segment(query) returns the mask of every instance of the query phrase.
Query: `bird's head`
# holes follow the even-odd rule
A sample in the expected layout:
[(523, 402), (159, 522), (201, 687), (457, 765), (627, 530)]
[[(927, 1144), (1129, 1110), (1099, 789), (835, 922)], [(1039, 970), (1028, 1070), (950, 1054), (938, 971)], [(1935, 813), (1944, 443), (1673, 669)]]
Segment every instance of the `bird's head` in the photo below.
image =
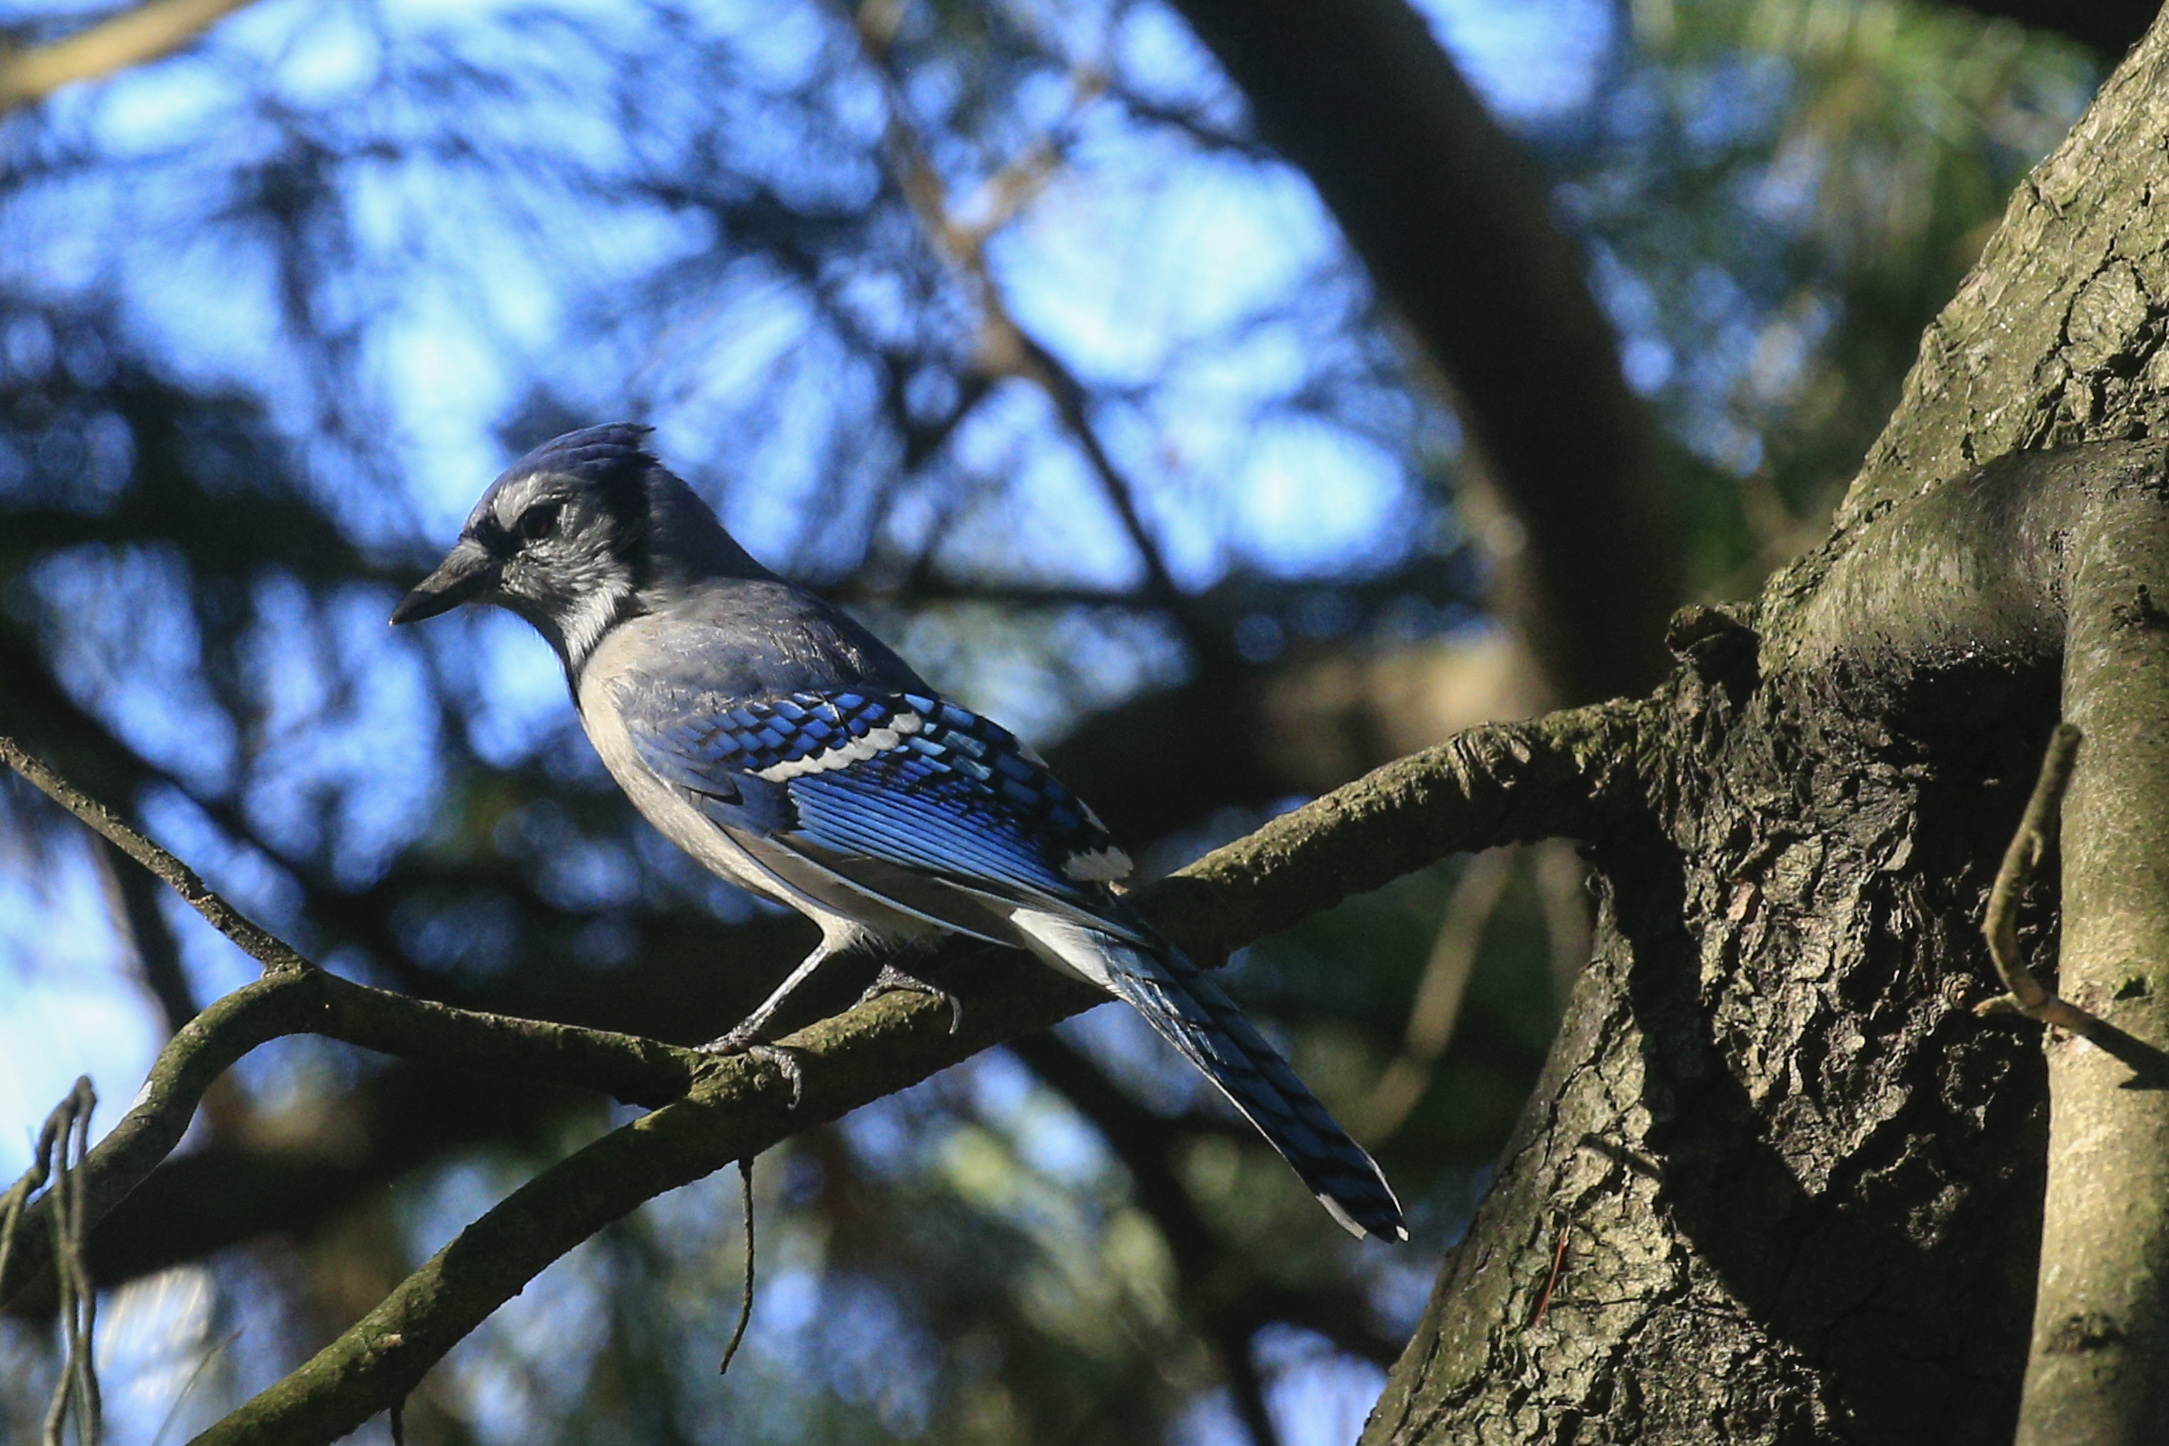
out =
[(527, 619), (555, 647), (570, 672), (576, 670), (603, 635), (620, 620), (650, 610), (662, 594), (705, 578), (769, 576), (725, 532), (710, 510), (645, 448), (646, 426), (617, 422), (568, 433), (543, 444), (512, 464), (484, 493), (445, 560), (401, 601), (390, 618), (394, 625), (427, 619), (467, 602), (496, 603)]

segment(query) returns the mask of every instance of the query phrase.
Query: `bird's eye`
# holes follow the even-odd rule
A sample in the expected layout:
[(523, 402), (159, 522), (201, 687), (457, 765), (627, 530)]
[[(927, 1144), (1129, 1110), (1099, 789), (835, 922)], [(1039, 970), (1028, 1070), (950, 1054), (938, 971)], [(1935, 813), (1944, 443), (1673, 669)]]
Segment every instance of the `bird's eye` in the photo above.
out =
[(517, 526), (520, 535), (527, 541), (538, 541), (549, 537), (555, 530), (562, 504), (555, 501), (534, 504), (524, 511), (518, 519)]

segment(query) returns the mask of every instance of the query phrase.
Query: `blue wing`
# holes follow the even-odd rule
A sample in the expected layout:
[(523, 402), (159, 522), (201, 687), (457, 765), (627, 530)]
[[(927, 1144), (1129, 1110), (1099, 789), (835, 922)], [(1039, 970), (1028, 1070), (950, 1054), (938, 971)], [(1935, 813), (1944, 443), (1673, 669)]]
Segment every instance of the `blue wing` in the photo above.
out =
[(927, 876), (994, 898), (1063, 908), (1106, 922), (1123, 921), (1124, 912), (1105, 882), (1128, 874), (1129, 864), (1099, 822), (1018, 739), (991, 721), (931, 695), (839, 690), (743, 701), (667, 689), (620, 697), (629, 731), (644, 761), (664, 780), (682, 789), (716, 822), (804, 851), (820, 861), (867, 859)]

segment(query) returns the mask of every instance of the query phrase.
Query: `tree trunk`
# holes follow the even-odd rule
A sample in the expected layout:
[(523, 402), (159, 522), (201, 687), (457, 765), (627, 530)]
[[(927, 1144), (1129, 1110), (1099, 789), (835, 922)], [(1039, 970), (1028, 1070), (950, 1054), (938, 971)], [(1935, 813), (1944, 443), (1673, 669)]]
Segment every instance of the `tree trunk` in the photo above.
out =
[[(1987, 896), (2060, 711), (2090, 729), (2069, 809), (2067, 990), (2147, 1044), (2164, 1042), (2159, 932), (2103, 951), (2093, 914), (2151, 889), (2079, 887), (2114, 808), (2161, 792), (2144, 760), (2162, 717), (2163, 577), (2146, 584), (2168, 517), (2159, 444), (2031, 454), (1978, 473), (1980, 462), (2024, 450), (2164, 435), (2169, 233), (2152, 208), (2169, 190), (2169, 42), (2159, 24), (2110, 79), (2064, 146), (2023, 184), (1976, 271), (1928, 334), (1899, 408), (1839, 511), (1830, 543), (1773, 580), (1758, 605), (1676, 618), (1671, 642), (1683, 665), (1650, 705), (1641, 802), (1589, 841), (1602, 907), (1597, 945), (1543, 1078), (1484, 1203), (1370, 1421), (1365, 1442), (2006, 1443), (2027, 1389), (2027, 1440), (2161, 1440), (2162, 1241), (2137, 1222), (2094, 1218), (2103, 1170), (2127, 1169), (2141, 1201), (2160, 1194), (2163, 1096), (2130, 1062), (2055, 1043), (2057, 1179), (2049, 1204), (2051, 1240), (2128, 1232), (2122, 1292), (2069, 1301), (2071, 1272), (2109, 1269), (2056, 1246), (2028, 1385), (2051, 1129), (2040, 1027), (1976, 1017), (1967, 1006), (1997, 991), (1980, 931)], [(2052, 865), (2028, 892), (2021, 936), (2036, 962), (2054, 958), (2060, 886)], [(2104, 864), (2111, 882), (2141, 877), (2165, 829), (2125, 809), (2107, 851), (2130, 839), (2145, 858)], [(2086, 1428), (2046, 1425), (2055, 1390), (2111, 1404)], [(2143, 690), (2109, 707), (2105, 688)]]

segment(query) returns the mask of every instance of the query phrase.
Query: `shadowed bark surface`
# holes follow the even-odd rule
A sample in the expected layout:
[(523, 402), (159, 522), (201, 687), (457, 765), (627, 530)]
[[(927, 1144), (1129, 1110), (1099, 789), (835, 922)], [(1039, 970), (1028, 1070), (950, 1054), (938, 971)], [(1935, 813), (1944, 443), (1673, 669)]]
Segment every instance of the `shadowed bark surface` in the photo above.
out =
[[(1603, 903), (1596, 956), (1489, 1200), (1443, 1272), (1432, 1304), (1370, 1423), (1365, 1441), (2006, 1442), (2016, 1427), (2033, 1313), (2047, 1142), (2047, 1077), (2037, 1028), (1975, 1018), (1966, 1006), (1996, 990), (1979, 930), (1988, 892), (2059, 711), (2081, 712), (2062, 667), (2063, 616), (2088, 538), (2161, 527), (2163, 456), (2153, 443), (2020, 457), (1976, 475), (1979, 462), (2025, 448), (2159, 436), (2169, 237), (2152, 210), (2168, 179), (2164, 36), (2158, 27), (2109, 82), (2066, 144), (2021, 188), (1977, 271), (1929, 333), (1900, 407), (1851, 491), (1830, 544), (1773, 581), (1758, 607), (1682, 614), (1671, 639), (1684, 665), (1660, 696), (1672, 724), (1651, 748), (1647, 814), (1595, 841)], [(2033, 888), (2021, 933), (2034, 960), (2055, 958), (2057, 879)], [(2160, 964), (2145, 961), (2141, 988), (2093, 999), (2146, 1039)], [(2046, 1352), (2082, 1355), (2151, 1328), (2143, 1319), (2045, 1338)], [(2147, 1080), (2119, 1063), (2119, 1085)]]
[(1444, 1272), (1430, 1318), (1400, 1362), (1370, 1440), (1577, 1439), (1672, 1441), (2007, 1441), (2025, 1358), (2045, 1130), (2041, 1061), (2023, 1029), (1979, 1023), (1965, 1009), (1986, 967), (1972, 921), (2024, 800), (2048, 716), (2040, 694), (1928, 750), (1836, 715), (1828, 694), (1770, 684), (1735, 702), (1691, 675), (1670, 696), (1687, 720), (1652, 780), (1668, 803), (1646, 826), (1605, 837), (1592, 852), (1605, 884), (1598, 956), (1579, 990), (1536, 1104), (1477, 1223)]

